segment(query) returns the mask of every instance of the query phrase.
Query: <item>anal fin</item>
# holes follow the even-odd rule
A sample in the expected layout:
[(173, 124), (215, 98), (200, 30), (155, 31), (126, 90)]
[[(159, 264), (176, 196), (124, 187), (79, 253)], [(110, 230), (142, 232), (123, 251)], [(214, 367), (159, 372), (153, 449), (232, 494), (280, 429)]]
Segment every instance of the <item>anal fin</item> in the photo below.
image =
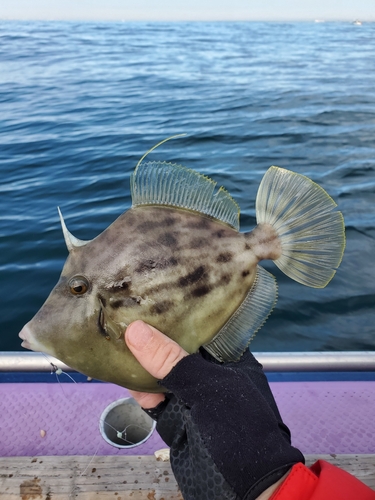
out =
[(256, 278), (249, 292), (237, 310), (211, 341), (203, 346), (215, 359), (222, 362), (237, 361), (245, 351), (255, 334), (262, 326), (272, 311), (277, 300), (277, 286), (275, 277), (260, 266), (258, 264)]

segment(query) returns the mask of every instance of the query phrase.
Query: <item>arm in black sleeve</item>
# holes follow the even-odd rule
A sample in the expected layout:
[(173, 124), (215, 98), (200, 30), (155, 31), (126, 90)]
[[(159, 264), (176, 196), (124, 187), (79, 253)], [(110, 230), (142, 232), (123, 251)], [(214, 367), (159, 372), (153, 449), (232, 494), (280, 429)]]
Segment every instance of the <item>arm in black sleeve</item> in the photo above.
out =
[(181, 360), (160, 383), (172, 393), (153, 412), (158, 421), (157, 428), (161, 436), (171, 448), (171, 465), (185, 500), (221, 499), (240, 500), (254, 500), (266, 489), (283, 476), (295, 463), (304, 461), (302, 454), (290, 444), (290, 432), (283, 423), (261, 366), (250, 353), (246, 353), (240, 362), (221, 365), (208, 361), (198, 354), (188, 356)]

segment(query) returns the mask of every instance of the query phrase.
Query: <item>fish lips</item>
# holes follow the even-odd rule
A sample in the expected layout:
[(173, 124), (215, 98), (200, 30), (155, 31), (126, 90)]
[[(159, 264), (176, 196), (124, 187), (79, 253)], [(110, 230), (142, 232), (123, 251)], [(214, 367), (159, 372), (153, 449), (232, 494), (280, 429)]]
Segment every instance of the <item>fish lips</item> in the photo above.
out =
[(30, 337), (32, 336), (31, 330), (28, 323), (23, 328), (19, 334), (19, 338), (23, 340), (23, 341), (20, 346), (30, 350), (34, 350), (31, 345), (30, 341)]

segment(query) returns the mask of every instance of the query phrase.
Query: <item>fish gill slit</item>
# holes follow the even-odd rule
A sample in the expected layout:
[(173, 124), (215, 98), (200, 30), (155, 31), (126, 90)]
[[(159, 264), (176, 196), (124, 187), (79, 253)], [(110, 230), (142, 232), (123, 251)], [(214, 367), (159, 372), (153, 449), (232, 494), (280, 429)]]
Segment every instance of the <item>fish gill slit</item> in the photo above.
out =
[(105, 337), (107, 337), (107, 332), (105, 326), (105, 319), (103, 309), (101, 306), (100, 309), (98, 317), (98, 327), (101, 334)]

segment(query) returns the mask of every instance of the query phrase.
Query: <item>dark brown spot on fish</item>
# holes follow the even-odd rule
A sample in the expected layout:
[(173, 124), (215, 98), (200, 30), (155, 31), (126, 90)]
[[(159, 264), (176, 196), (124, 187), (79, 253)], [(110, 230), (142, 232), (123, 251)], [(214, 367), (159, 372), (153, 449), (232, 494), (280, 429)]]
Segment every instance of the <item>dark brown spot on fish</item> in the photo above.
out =
[(141, 302), (141, 297), (137, 296), (136, 297), (132, 296), (133, 297), (129, 297), (125, 299), (124, 298), (124, 302), (126, 306), (130, 306), (139, 305)]
[(173, 234), (168, 232), (168, 233), (163, 234), (158, 238), (158, 242), (161, 244), (170, 248), (175, 248), (177, 245), (177, 240), (173, 235)]
[(165, 263), (165, 267), (174, 266), (176, 266), (178, 263), (177, 259), (174, 258), (174, 257), (170, 257), (172, 258), (166, 260)]
[(247, 243), (245, 243), (245, 250), (250, 250), (251, 248), (251, 246)]
[(121, 300), (117, 300), (111, 301), (110, 305), (113, 309), (117, 309), (123, 306), (124, 305), (124, 301), (120, 299)]
[(205, 273), (205, 269), (204, 266), (200, 266), (197, 268), (192, 272), (187, 275), (180, 278), (178, 282), (181, 287), (185, 287), (193, 284), (197, 282), (202, 278)]
[(231, 276), (228, 274), (224, 274), (220, 279), (219, 284), (223, 284), (228, 285), (231, 280)]
[(217, 238), (221, 238), (225, 236), (225, 231), (224, 229), (220, 229), (220, 230), (214, 232), (213, 235), (213, 236)]
[(245, 277), (249, 275), (250, 273), (250, 271), (249, 270), (246, 270), (242, 271), (242, 277)]
[(168, 311), (174, 304), (172, 301), (167, 300), (165, 301), (157, 302), (151, 306), (150, 311), (153, 314), (162, 314)]
[(202, 238), (198, 237), (197, 238), (193, 238), (190, 245), (190, 248), (194, 249), (203, 247), (207, 245), (208, 243), (208, 242), (206, 238)]
[[(154, 216), (153, 220), (145, 220), (145, 221), (138, 224), (138, 230), (145, 232), (153, 230), (156, 228), (170, 227), (176, 224), (177, 220), (176, 218), (169, 215), (161, 219), (157, 218), (157, 220)], [(158, 214), (159, 218), (160, 214)]]
[(135, 271), (138, 273), (142, 273), (153, 270), (156, 266), (156, 262), (154, 260), (148, 259), (146, 260), (141, 262)]
[(131, 296), (133, 297), (127, 297), (123, 299), (113, 300), (111, 300), (110, 305), (113, 309), (117, 309), (123, 307), (133, 307), (139, 305), (141, 301), (141, 297), (137, 296), (139, 297)]
[(156, 263), (155, 268), (159, 270), (166, 269), (166, 268), (175, 266), (179, 263), (178, 262), (176, 258), (172, 257), (168, 259), (163, 259)]
[(219, 263), (226, 263), (231, 261), (233, 257), (233, 254), (230, 252), (225, 252), (219, 254), (216, 260)]
[(134, 214), (132, 214), (129, 210), (126, 214), (126, 222), (129, 226), (133, 226), (136, 220), (135, 219)]
[(191, 295), (196, 298), (202, 297), (206, 295), (211, 291), (211, 287), (207, 285), (203, 285), (197, 288), (192, 291)]
[(164, 225), (168, 227), (174, 225), (176, 223), (176, 219), (173, 217), (170, 216), (166, 217), (163, 221)]
[(138, 225), (138, 230), (142, 232), (147, 232), (154, 229), (155, 227), (155, 222), (150, 220), (143, 222)]

